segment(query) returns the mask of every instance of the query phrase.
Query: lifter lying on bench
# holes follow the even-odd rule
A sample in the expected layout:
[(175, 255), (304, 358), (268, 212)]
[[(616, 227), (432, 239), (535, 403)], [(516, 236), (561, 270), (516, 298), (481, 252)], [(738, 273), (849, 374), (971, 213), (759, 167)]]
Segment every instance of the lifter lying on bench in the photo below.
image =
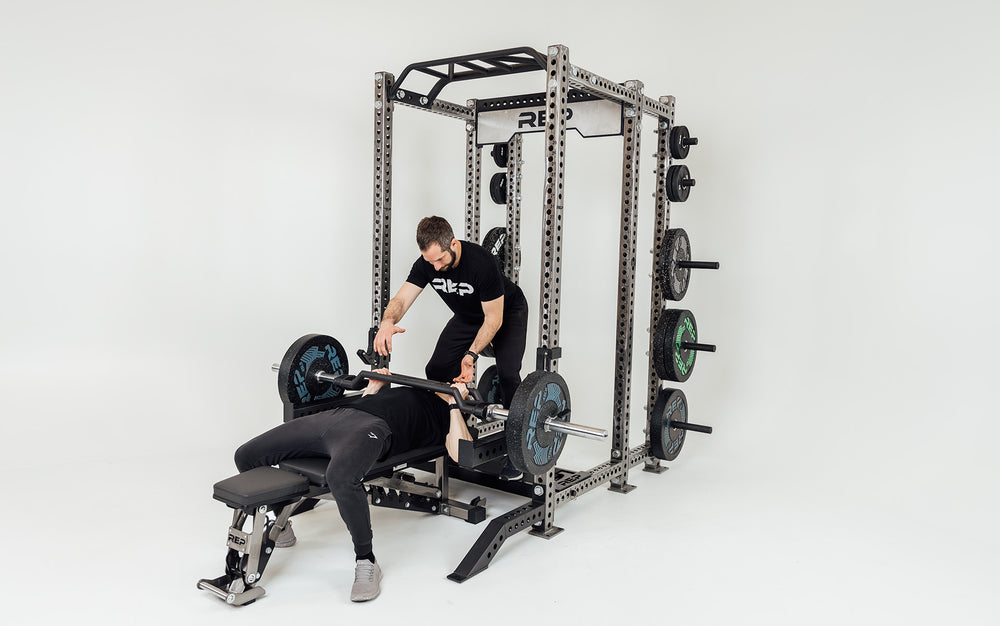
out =
[[(274, 547), (291, 546), (295, 540), (288, 518), (295, 508), (288, 503), (313, 494), (307, 477), (269, 467), (287, 460), (308, 457), (329, 457), (323, 488), (328, 488), (351, 535), (356, 555), (355, 581), (350, 596), (356, 602), (371, 600), (379, 595), (382, 574), (373, 552), (370, 516), (364, 484), (365, 477), (379, 461), (413, 450), (441, 445), (443, 439), (450, 458), (457, 461), (459, 440), (472, 440), (465, 421), (452, 396), (409, 387), (382, 389), (387, 383), (371, 379), (362, 394), (341, 398), (335, 408), (288, 421), (246, 442), (235, 452), (235, 462), (241, 474), (216, 485), (216, 497), (235, 507), (234, 528), (241, 526), (247, 512), (262, 504), (282, 510), (264, 535), (266, 540), (262, 550), (256, 545), (255, 550), (267, 554), (247, 554), (244, 558), (259, 559), (250, 572), (251, 583)], [(234, 602), (230, 589), (233, 576), (229, 575), (213, 581), (203, 580), (198, 585)], [(237, 604), (249, 603), (264, 593), (262, 589), (258, 593), (242, 598)], [(455, 383), (463, 399), (469, 395), (466, 384)], [(247, 537), (235, 536), (231, 530), (230, 543), (247, 542)], [(226, 566), (232, 572), (235, 558), (232, 550)], [(255, 515), (254, 524), (266, 524), (263, 515)], [(252, 477), (254, 487), (245, 489)]]

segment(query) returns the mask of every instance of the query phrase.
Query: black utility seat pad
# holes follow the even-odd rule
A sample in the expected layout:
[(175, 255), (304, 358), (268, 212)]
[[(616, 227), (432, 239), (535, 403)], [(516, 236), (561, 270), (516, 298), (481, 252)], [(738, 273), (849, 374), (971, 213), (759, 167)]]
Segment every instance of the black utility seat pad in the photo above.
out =
[(305, 476), (268, 466), (262, 466), (247, 471), (214, 484), (214, 498), (235, 508), (252, 507), (289, 500), (306, 493), (309, 488), (309, 481)]
[[(446, 449), (439, 445), (415, 449), (402, 454), (389, 457), (375, 464), (366, 475), (364, 480), (368, 480), (391, 473), (392, 469), (403, 464), (408, 466), (430, 460), (445, 455)], [(279, 463), (280, 469), (301, 474), (313, 484), (322, 487), (327, 487), (325, 474), (329, 461), (329, 457), (304, 457), (293, 459), (287, 459)]]

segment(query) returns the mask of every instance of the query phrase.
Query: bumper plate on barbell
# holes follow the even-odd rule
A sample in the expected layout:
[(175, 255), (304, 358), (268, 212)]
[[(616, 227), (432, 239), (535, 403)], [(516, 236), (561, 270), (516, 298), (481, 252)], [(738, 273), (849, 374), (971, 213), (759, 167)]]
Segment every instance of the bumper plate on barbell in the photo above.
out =
[(570, 398), (566, 382), (558, 373), (537, 370), (525, 377), (514, 394), (505, 428), (507, 439), (507, 451), (512, 465), (526, 474), (535, 475), (543, 474), (553, 467), (565, 446), (566, 434), (544, 430), (546, 420), (559, 416), (559, 421), (567, 421), (570, 409)]
[(319, 334), (310, 334), (304, 336), (292, 344), (283, 357), (278, 374), (278, 384), (279, 394), (283, 402), (295, 405), (302, 405), (335, 398), (343, 394), (343, 389), (330, 383), (317, 380), (315, 374), (321, 371), (333, 376), (341, 376), (348, 372), (347, 352), (335, 338)]

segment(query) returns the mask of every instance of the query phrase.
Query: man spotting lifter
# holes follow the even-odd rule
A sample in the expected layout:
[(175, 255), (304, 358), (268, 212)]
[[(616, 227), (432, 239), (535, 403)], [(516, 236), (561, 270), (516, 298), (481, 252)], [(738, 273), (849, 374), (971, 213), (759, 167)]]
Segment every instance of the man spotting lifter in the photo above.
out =
[[(286, 422), (252, 439), (238, 448), (235, 454), (235, 462), (240, 472), (294, 458), (321, 456), (330, 456), (325, 476), (342, 518), (351, 534), (356, 556), (355, 579), (350, 599), (356, 602), (374, 599), (379, 595), (382, 573), (373, 553), (370, 513), (362, 479), (378, 461), (415, 449), (444, 443), (450, 457), (457, 460), (458, 439), (472, 440), (463, 417), (452, 396), (408, 387), (393, 388), (378, 392), (387, 383), (370, 379), (363, 394), (342, 398), (334, 408)], [(276, 539), (276, 547), (288, 547), (296, 543), (290, 520)], [(462, 397), (466, 398), (469, 392), (463, 383), (455, 383)], [(388, 374), (388, 369), (376, 370)]]
[[(443, 217), (431, 216), (420, 220), (415, 236), (422, 256), (415, 261), (403, 286), (387, 305), (374, 341), (374, 348), (381, 356), (392, 352), (392, 334), (406, 331), (397, 325), (428, 283), (454, 314), (440, 334), (434, 351), (425, 368), (427, 378), (436, 381), (472, 382), (475, 362), (482, 350), (492, 343), (504, 405), (508, 407), (521, 380), (520, 371), (526, 340), (528, 309), (522, 290), (503, 274), (493, 256), (479, 245), (455, 238), (452, 227)], [(520, 473), (507, 465), (501, 477), (512, 479), (520, 478)]]

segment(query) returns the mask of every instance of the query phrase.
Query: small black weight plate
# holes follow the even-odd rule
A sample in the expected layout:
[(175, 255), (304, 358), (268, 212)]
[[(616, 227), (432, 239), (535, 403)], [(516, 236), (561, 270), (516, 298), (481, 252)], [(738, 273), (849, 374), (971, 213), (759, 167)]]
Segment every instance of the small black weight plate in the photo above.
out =
[(321, 371), (333, 376), (347, 375), (348, 367), (347, 354), (342, 345), (334, 338), (318, 334), (310, 334), (302, 337), (292, 344), (286, 352), (281, 362), (278, 377), (279, 394), (283, 402), (294, 405), (301, 405), (335, 398), (343, 394), (343, 389), (330, 383), (317, 380), (315, 374)]
[(686, 232), (682, 229), (668, 229), (661, 245), (658, 263), (659, 280), (664, 298), (675, 301), (682, 300), (689, 286), (691, 269), (677, 266), (680, 261), (691, 261), (690, 241)]
[(570, 398), (565, 380), (557, 373), (537, 370), (525, 377), (515, 392), (505, 426), (508, 456), (512, 465), (526, 474), (535, 475), (543, 474), (553, 467), (564, 448), (567, 434), (545, 431), (546, 419), (562, 414), (561, 421), (567, 421), (570, 407)]
[(503, 395), (499, 377), (496, 365), (492, 365), (485, 370), (478, 380), (477, 387), (485, 402), (489, 404), (503, 404)]
[(673, 461), (679, 454), (683, 445), (686, 431), (671, 426), (675, 423), (688, 421), (688, 410), (685, 396), (681, 390), (665, 388), (659, 391), (650, 420), (650, 434), (651, 454), (660, 460)]
[(693, 370), (697, 352), (683, 347), (686, 342), (697, 343), (698, 337), (695, 319), (691, 311), (676, 309), (668, 309), (663, 311), (655, 327), (652, 339), (653, 363), (657, 374), (661, 379), (682, 382), (687, 381)]
[(495, 144), (490, 153), (495, 163), (499, 167), (505, 168), (508, 166), (509, 154), (509, 149), (507, 144)]
[(492, 176), (490, 183), (490, 195), (492, 200), (498, 204), (507, 204), (507, 176), (505, 172), (498, 172)]
[(668, 168), (666, 189), (669, 200), (673, 202), (683, 202), (687, 200), (690, 192), (690, 186), (694, 182), (690, 180), (690, 173), (686, 165), (673, 165)]
[(483, 240), (482, 245), (496, 260), (502, 273), (505, 269), (507, 254), (507, 249), (508, 233), (506, 228), (502, 227), (494, 227), (488, 231)]
[(687, 157), (689, 152), (690, 146), (688, 142), (690, 139), (690, 135), (686, 126), (676, 126), (671, 129), (669, 136), (669, 146), (672, 157), (676, 159), (683, 159)]

